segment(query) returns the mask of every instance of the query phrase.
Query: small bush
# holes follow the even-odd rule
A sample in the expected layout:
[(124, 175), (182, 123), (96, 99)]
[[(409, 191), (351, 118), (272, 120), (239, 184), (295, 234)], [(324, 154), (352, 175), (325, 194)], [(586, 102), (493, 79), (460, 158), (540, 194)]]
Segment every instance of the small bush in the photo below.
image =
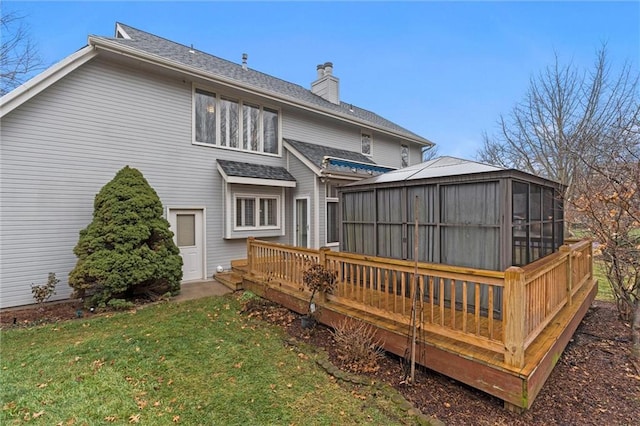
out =
[(56, 274), (51, 272), (48, 275), (48, 279), (46, 284), (40, 285), (36, 285), (32, 283), (31, 287), (33, 297), (38, 304), (41, 304), (48, 300), (52, 295), (56, 294), (55, 288), (60, 280), (56, 278)]
[(135, 307), (135, 305), (133, 302), (122, 299), (112, 299), (107, 302), (107, 306), (115, 310), (129, 310)]
[(375, 328), (369, 324), (351, 319), (345, 319), (338, 324), (333, 331), (333, 336), (336, 343), (336, 349), (339, 359), (344, 363), (344, 367), (353, 372), (368, 373), (377, 371), (380, 368), (378, 363), (384, 354), (382, 347), (382, 343), (375, 335)]

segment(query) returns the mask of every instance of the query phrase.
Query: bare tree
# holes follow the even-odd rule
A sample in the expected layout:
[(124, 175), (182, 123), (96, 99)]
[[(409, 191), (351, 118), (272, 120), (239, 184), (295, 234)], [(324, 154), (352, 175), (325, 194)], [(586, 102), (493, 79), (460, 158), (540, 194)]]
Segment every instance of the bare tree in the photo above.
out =
[(638, 118), (638, 75), (633, 73), (630, 65), (624, 65), (618, 74), (612, 75), (606, 52), (606, 45), (597, 50), (594, 68), (590, 71), (581, 70), (572, 64), (561, 65), (557, 56), (553, 65), (548, 67), (530, 80), (530, 87), (523, 100), (515, 106), (508, 116), (499, 116), (499, 132), (493, 137), (483, 135), (484, 145), (478, 154), (478, 160), (506, 167), (512, 167), (549, 178), (566, 185), (565, 199), (570, 200), (574, 197), (574, 176), (584, 171), (586, 165), (598, 160), (600, 146), (594, 142), (613, 135), (621, 129), (633, 127)]
[(14, 12), (0, 15), (0, 28), (2, 34), (0, 52), (0, 96), (9, 92), (31, 77), (33, 73), (43, 69), (44, 65), (35, 45), (29, 34), (28, 28), (24, 22), (24, 18)]
[(435, 145), (430, 145), (430, 146), (422, 148), (422, 161), (425, 162), (431, 160), (435, 158), (439, 155), (439, 151), (437, 146)]
[[(633, 344), (632, 353), (636, 368), (640, 374), (640, 141), (637, 124), (634, 128), (622, 129), (615, 134), (615, 139), (605, 138), (598, 142), (601, 147), (589, 147), (600, 152), (597, 161), (583, 164), (585, 173), (575, 176), (576, 196), (572, 204), (575, 208), (575, 218), (588, 228), (598, 244), (599, 258), (603, 262), (606, 275), (612, 288), (620, 316), (624, 321), (631, 321), (631, 328)], [(581, 158), (580, 154), (576, 153), (577, 157)]]
[(484, 134), (484, 146), (477, 156), (480, 160), (523, 170), (558, 181), (567, 186), (565, 194), (566, 219), (586, 226), (597, 243), (609, 282), (614, 293), (621, 319), (632, 322), (633, 351), (636, 367), (640, 361), (640, 116), (639, 74), (633, 72), (630, 64), (625, 64), (617, 74), (612, 74), (604, 45), (597, 53), (593, 68), (590, 72), (582, 71), (572, 65), (560, 66), (557, 56), (553, 66), (547, 68), (531, 80), (529, 89), (523, 101), (516, 105), (508, 117), (500, 116), (498, 135), (492, 138)]

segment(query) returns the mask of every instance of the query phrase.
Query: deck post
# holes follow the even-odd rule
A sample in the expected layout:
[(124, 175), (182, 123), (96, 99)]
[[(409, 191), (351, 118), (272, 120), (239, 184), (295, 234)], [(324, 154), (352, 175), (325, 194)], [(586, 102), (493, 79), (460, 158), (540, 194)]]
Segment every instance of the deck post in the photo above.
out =
[(573, 292), (573, 274), (572, 270), (573, 266), (573, 253), (570, 246), (565, 244), (560, 247), (559, 251), (567, 256), (566, 266), (567, 270), (566, 271), (565, 281), (566, 286), (567, 302), (568, 306), (572, 306), (573, 298), (572, 296)]
[(504, 294), (505, 304), (504, 327), (505, 363), (519, 368), (524, 366), (525, 352), (524, 343), (526, 338), (525, 309), (525, 279), (523, 268), (511, 266), (505, 272), (505, 281)]
[(247, 252), (248, 270), (250, 274), (254, 274), (254, 263), (252, 245), (255, 239), (254, 237), (248, 237), (247, 240)]

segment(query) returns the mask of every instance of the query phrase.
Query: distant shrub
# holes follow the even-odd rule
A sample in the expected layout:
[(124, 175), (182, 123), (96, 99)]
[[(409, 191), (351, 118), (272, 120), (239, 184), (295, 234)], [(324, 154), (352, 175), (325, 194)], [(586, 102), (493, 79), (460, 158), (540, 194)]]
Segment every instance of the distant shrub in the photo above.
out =
[(51, 272), (48, 275), (48, 279), (46, 284), (36, 285), (32, 283), (31, 288), (33, 297), (38, 304), (41, 304), (48, 300), (52, 295), (56, 294), (55, 288), (60, 280), (56, 278), (56, 274)]
[(167, 220), (163, 218), (163, 207), (157, 194), (138, 170), (127, 166), (116, 174), (113, 180), (106, 184), (95, 197), (93, 219), (85, 229), (81, 230), (78, 242), (73, 251), (79, 259), (69, 276), (69, 283), (76, 297), (91, 296), (91, 302), (96, 305), (108, 303), (112, 299), (129, 299), (142, 294), (154, 297), (170, 292), (175, 295), (179, 291), (182, 274), (182, 261)]

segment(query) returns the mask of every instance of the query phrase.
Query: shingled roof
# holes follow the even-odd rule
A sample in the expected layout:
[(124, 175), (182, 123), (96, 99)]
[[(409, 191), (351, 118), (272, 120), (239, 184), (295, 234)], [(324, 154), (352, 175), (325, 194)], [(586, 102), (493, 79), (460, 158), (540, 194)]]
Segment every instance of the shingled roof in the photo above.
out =
[(217, 159), (218, 166), (224, 173), (225, 177), (234, 177), (260, 179), (279, 181), (296, 182), (296, 179), (283, 167), (270, 166), (259, 164)]
[(319, 168), (323, 167), (323, 161), (326, 156), (364, 163), (375, 164), (370, 158), (360, 153), (341, 149), (333, 148), (315, 144), (307, 143), (290, 139), (283, 139), (312, 163)]
[(130, 49), (134, 49), (212, 75), (212, 77), (219, 76), (232, 80), (243, 86), (261, 89), (282, 98), (334, 113), (338, 118), (349, 119), (401, 136), (424, 145), (432, 145), (430, 141), (370, 111), (358, 107), (350, 103), (342, 102), (338, 105), (328, 101), (299, 85), (256, 71), (192, 48), (137, 29), (121, 23), (116, 23), (116, 29), (119, 36), (114, 38), (98, 36), (90, 36), (90, 43), (102, 43), (115, 44)]

